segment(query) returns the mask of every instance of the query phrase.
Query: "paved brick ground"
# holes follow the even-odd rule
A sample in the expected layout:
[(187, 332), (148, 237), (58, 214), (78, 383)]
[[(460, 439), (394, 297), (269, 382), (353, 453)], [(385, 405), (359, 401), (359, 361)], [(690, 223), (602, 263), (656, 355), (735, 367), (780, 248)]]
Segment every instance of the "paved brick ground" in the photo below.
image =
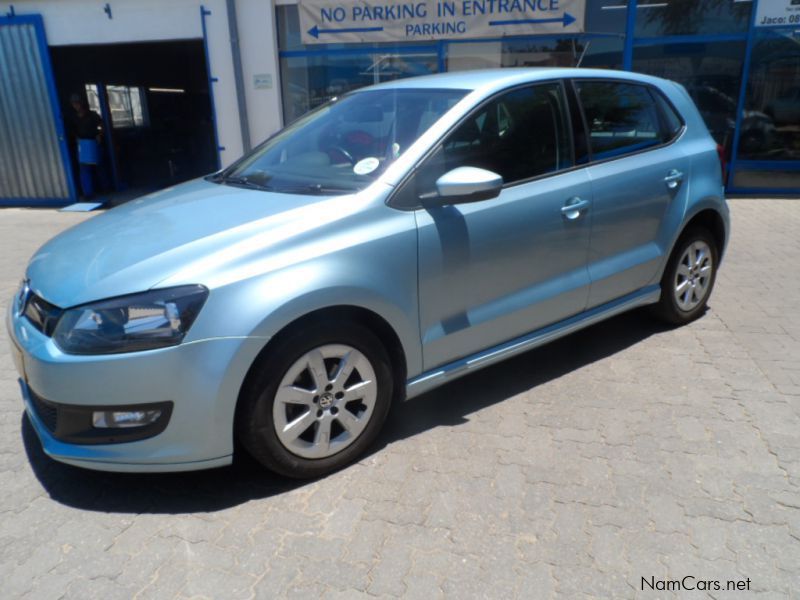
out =
[[(733, 201), (735, 231), (709, 314), (695, 324), (679, 330), (662, 330), (641, 314), (629, 314), (470, 377), (402, 406), (373, 453), (354, 467), (315, 483), (299, 484), (279, 480), (244, 462), (231, 468), (189, 475), (131, 476), (100, 474), (62, 466), (47, 459), (25, 422), (5, 339), (0, 340), (0, 597), (48, 599), (211, 597), (228, 598), (403, 596), (422, 598), (673, 597), (669, 592), (641, 592), (641, 578), (751, 579), (751, 593), (696, 593), (680, 597), (800, 597), (800, 201)], [(85, 217), (51, 212), (8, 210), (0, 212), (0, 303), (7, 304), (29, 255), (51, 234)]]

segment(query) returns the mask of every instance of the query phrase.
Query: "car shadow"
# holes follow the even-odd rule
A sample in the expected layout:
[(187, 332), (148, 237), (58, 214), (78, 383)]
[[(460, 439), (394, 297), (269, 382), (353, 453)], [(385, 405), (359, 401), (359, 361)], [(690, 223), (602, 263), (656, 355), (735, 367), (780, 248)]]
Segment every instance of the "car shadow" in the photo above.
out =
[[(121, 513), (157, 513), (177, 514), (223, 510), (251, 500), (278, 495), (305, 485), (310, 482), (290, 480), (268, 473), (243, 452), (238, 452), (232, 466), (189, 473), (142, 474), (109, 473), (87, 470), (59, 463), (46, 456), (32, 426), (23, 413), (21, 429), (25, 450), (36, 477), (52, 499), (65, 505), (86, 510)], [(467, 422), (466, 416), (616, 353), (666, 329), (643, 311), (632, 311), (472, 374), (397, 406), (368, 455), (379, 452), (390, 443), (411, 437), (432, 428), (444, 426), (456, 427)]]

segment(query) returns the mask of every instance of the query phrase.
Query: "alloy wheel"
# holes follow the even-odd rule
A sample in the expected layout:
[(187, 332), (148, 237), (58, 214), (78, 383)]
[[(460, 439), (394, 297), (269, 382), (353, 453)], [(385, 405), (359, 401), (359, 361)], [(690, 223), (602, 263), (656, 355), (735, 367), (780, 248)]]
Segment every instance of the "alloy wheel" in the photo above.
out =
[(688, 245), (680, 259), (676, 272), (673, 291), (678, 308), (682, 311), (689, 312), (698, 306), (707, 296), (712, 279), (713, 269), (713, 256), (710, 248), (707, 243), (701, 240), (697, 240)]
[(369, 360), (358, 349), (342, 344), (329, 344), (312, 349), (296, 360), (284, 375), (276, 393), (273, 405), (273, 420), (276, 433), (281, 444), (289, 451), (304, 458), (317, 459), (329, 457), (341, 451), (355, 441), (365, 429), (373, 413), (377, 397), (377, 385), (375, 371)]

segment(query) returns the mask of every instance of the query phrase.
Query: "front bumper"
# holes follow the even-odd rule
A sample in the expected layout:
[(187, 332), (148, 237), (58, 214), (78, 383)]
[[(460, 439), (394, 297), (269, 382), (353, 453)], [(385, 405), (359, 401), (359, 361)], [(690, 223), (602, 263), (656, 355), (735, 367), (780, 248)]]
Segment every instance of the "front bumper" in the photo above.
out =
[[(20, 383), (26, 411), (46, 454), (61, 462), (97, 470), (143, 472), (179, 471), (209, 468), (230, 464), (233, 452), (233, 422), (236, 402), (241, 384), (252, 362), (266, 342), (260, 338), (219, 338), (188, 342), (169, 348), (140, 352), (100, 356), (82, 356), (63, 354), (51, 339), (38, 331), (23, 317), (14, 316), (9, 309), (6, 321), (14, 361), (21, 378)], [(70, 443), (57, 439), (46, 422), (47, 415), (40, 414), (42, 404), (34, 401), (36, 397), (64, 406), (109, 408), (154, 403), (171, 403), (171, 413), (163, 431), (146, 439), (105, 444)]]

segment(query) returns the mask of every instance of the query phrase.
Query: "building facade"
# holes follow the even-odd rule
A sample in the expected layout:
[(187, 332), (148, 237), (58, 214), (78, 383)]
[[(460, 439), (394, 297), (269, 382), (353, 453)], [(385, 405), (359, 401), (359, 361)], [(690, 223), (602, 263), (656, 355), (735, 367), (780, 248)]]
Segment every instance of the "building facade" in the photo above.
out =
[(493, 67), (572, 66), (611, 68), (649, 73), (681, 82), (694, 98), (727, 162), (726, 185), (729, 193), (800, 196), (800, 0), (298, 0), (27, 0), (0, 6), (0, 205), (56, 205), (74, 202), (80, 195), (74, 101), (77, 95), (103, 120), (94, 178), (103, 193), (140, 193), (195, 177), (229, 164), (283, 125), (337, 95), (372, 83), (437, 72)]

